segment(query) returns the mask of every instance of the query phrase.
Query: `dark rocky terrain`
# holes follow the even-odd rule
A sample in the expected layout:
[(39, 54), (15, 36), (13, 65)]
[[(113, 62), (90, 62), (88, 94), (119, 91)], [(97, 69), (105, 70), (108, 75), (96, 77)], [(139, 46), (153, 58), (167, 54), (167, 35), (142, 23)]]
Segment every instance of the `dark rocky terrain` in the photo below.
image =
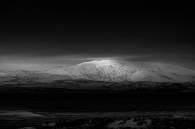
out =
[[(123, 83), (84, 80), (63, 80), (48, 83), (5, 85), (0, 87), (0, 128), (10, 129), (14, 128), (35, 129), (54, 128), (58, 129), (67, 128), (123, 128), (168, 128), (181, 128), (185, 127), (194, 128), (194, 121), (195, 115), (193, 114), (195, 110), (195, 98), (194, 85), (187, 83), (165, 83), (143, 82), (121, 82)], [(127, 115), (129, 111), (134, 113), (133, 114)], [(102, 115), (96, 115), (100, 113)], [(150, 121), (150, 123), (146, 122)], [(28, 127), (30, 128), (23, 128)]]

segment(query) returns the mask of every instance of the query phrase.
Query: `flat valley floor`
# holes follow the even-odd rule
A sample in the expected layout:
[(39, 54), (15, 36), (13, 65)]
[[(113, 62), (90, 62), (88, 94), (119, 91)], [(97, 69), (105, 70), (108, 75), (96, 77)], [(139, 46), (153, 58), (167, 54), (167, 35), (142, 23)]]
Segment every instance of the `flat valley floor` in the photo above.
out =
[(181, 92), (153, 91), (120, 91), (98, 90), (73, 90), (61, 88), (49, 88), (27, 87), (8, 87), (0, 87), (0, 128), (9, 129), (44, 129), (54, 128), (58, 129), (71, 128), (77, 129), (84, 128), (143, 128), (149, 129), (158, 128), (195, 128), (195, 92)]

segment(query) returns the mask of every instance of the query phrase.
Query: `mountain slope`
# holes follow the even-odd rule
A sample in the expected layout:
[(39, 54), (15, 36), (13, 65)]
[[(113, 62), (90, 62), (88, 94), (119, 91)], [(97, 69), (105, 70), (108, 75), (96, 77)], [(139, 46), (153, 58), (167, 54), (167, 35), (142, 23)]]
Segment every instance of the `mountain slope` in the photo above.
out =
[(6, 73), (0, 72), (0, 76), (4, 76), (5, 74)]
[(87, 79), (91, 80), (110, 81), (144, 81), (165, 82), (195, 82), (195, 72), (191, 70), (178, 66), (166, 64), (151, 62), (139, 62), (127, 61), (107, 60), (103, 60), (99, 61), (94, 61), (81, 63), (74, 66), (62, 67), (58, 67), (51, 70), (45, 71), (43, 72), (54, 75), (59, 75), (68, 76), (72, 78), (73, 79)]
[(178, 82), (176, 83), (185, 82), (190, 82), (194, 79), (190, 76), (184, 76), (176, 74), (165, 72), (148, 71), (147, 71), (139, 71), (135, 73), (132, 76), (131, 80), (134, 81), (146, 81), (161, 82)]

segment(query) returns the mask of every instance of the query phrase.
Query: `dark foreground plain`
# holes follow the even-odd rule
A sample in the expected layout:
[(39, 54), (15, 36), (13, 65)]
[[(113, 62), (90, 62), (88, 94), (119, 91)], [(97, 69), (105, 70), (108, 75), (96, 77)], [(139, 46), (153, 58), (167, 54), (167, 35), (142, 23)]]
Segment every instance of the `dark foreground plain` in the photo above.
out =
[(50, 87), (26, 87), (6, 86), (0, 88), (0, 127), (7, 129), (16, 128), (33, 129), (54, 128), (58, 129), (67, 128), (139, 128), (195, 128), (195, 92), (184, 92), (176, 90), (162, 89), (153, 90), (139, 89), (124, 90), (122, 91), (100, 89), (92, 90), (82, 89), (78, 90), (59, 87), (52, 88)]

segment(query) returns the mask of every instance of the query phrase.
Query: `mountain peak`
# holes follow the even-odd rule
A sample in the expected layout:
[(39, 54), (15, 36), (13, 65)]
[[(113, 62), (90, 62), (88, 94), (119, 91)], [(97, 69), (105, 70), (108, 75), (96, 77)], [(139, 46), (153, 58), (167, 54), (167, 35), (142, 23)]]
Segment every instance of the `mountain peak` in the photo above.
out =
[(116, 65), (117, 61), (115, 60), (93, 60), (95, 61), (84, 62), (77, 65), (87, 65), (91, 64), (97, 66), (95, 67), (103, 66), (112, 65)]
[[(54, 69), (48, 70), (41, 72), (42, 73), (47, 73), (47, 76), (52, 75), (51, 77), (55, 77), (53, 75), (60, 75), (60, 77), (70, 79), (84, 79), (98, 81), (110, 81), (114, 82), (127, 81), (138, 81), (136, 82), (143, 81), (164, 82), (195, 82), (195, 71), (178, 66), (174, 65), (160, 63), (150, 62), (129, 61), (117, 60), (94, 60), (96, 61), (91, 61), (82, 63), (72, 66), (67, 67), (59, 66), (55, 67)], [(21, 75), (30, 75), (30, 73), (25, 71), (21, 71), (23, 72), (16, 72), (19, 73), (26, 73)]]

